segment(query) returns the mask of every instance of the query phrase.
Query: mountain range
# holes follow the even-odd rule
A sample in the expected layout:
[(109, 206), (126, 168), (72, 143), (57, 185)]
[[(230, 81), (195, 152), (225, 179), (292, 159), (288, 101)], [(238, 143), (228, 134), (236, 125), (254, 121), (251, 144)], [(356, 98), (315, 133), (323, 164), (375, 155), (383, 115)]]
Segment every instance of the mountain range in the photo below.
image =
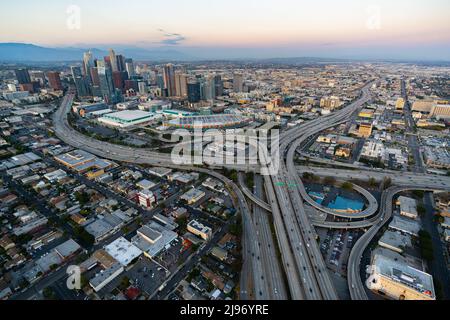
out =
[[(70, 47), (66, 48), (51, 48), (39, 46), (31, 44), (19, 43), (0, 43), (0, 61), (7, 62), (52, 62), (75, 61), (82, 60), (84, 52), (91, 50), (95, 57), (100, 57), (107, 56), (108, 52), (105, 50), (94, 48), (74, 48)], [(136, 47), (127, 47), (117, 51), (127, 57), (137, 60), (152, 60), (156, 61), (173, 60), (193, 60), (194, 58), (186, 54), (170, 49), (163, 48), (150, 50)]]

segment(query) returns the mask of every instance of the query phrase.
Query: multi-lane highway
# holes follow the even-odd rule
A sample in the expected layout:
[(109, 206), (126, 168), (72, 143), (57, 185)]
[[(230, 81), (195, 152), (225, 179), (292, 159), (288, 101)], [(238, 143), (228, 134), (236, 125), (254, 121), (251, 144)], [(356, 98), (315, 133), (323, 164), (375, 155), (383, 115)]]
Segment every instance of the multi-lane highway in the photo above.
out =
[(413, 183), (426, 184), (428, 183), (432, 188), (443, 188), (450, 187), (450, 177), (430, 174), (405, 172), (394, 172), (387, 170), (353, 170), (337, 169), (324, 167), (302, 166), (297, 166), (297, 168), (300, 173), (307, 172), (313, 173), (315, 175), (321, 177), (333, 177), (345, 180), (354, 179), (366, 181), (372, 178), (378, 181), (383, 181), (384, 177), (389, 177), (394, 184), (399, 185), (409, 185)]
[[(269, 219), (268, 212), (257, 205), (253, 206), (253, 220), (255, 224), (258, 237), (260, 241), (259, 245), (261, 249), (262, 259), (269, 290), (269, 297), (273, 300), (286, 300), (289, 296), (284, 283), (283, 271), (278, 260), (278, 256), (272, 233), (271, 226), (270, 228), (271, 223)], [(263, 199), (264, 195), (263, 186), (263, 178), (259, 175), (255, 175), (254, 181), (255, 185), (255, 197)]]
[(392, 187), (383, 192), (379, 219), (377, 223), (364, 234), (355, 244), (350, 254), (348, 264), (348, 276), (347, 280), (352, 300), (366, 300), (368, 299), (363, 282), (362, 281), (360, 272), (361, 266), (361, 260), (365, 250), (375, 236), (390, 219), (392, 217), (393, 209), (393, 200), (395, 195), (401, 192), (416, 190), (433, 191), (433, 190), (426, 187), (421, 188), (419, 185), (415, 187)]
[[(252, 283), (253, 290), (253, 297), (256, 299), (268, 299), (268, 290), (263, 271), (260, 251), (254, 225), (251, 219), (250, 211), (244, 196), (238, 186), (229, 179), (219, 173), (203, 168), (188, 166), (183, 166), (173, 165), (169, 155), (152, 152), (141, 149), (136, 149), (99, 141), (86, 136), (78, 132), (71, 127), (68, 122), (68, 114), (73, 103), (74, 95), (70, 93), (63, 98), (60, 108), (53, 114), (53, 120), (55, 132), (58, 137), (67, 144), (86, 151), (101, 157), (117, 161), (140, 164), (148, 164), (156, 166), (162, 166), (176, 169), (202, 172), (212, 176), (222, 181), (229, 189), (236, 207), (240, 210), (243, 220), (243, 248), (244, 268), (250, 268), (252, 277), (251, 281), (245, 281), (248, 279), (243, 279), (242, 283)], [(247, 290), (243, 290), (247, 294)]]
[(313, 135), (328, 128), (342, 123), (366, 102), (370, 99), (369, 89), (370, 83), (363, 88), (361, 97), (357, 101), (342, 109), (327, 116), (310, 121), (297, 128), (290, 129), (283, 134), (281, 138), (280, 152), (282, 156), (281, 167), (278, 174), (264, 177), (269, 203), (271, 205), (275, 228), (292, 298), (303, 297), (307, 299), (338, 299), (337, 294), (326, 267), (316, 241), (316, 234), (305, 212), (301, 191), (302, 182), (298, 176), (294, 163), (294, 157), (297, 147)]

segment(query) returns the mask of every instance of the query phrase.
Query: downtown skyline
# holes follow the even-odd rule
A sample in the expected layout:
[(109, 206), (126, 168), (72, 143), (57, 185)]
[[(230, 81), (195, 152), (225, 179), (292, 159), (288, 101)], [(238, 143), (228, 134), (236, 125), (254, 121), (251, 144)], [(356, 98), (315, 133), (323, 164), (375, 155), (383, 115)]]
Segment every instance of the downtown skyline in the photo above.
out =
[[(46, 47), (65, 48), (69, 47), (106, 49), (110, 47), (123, 48), (136, 48), (152, 50), (168, 49), (177, 51), (194, 58), (207, 59), (298, 57), (306, 56), (353, 59), (386, 59), (447, 60), (450, 55), (450, 24), (445, 16), (450, 8), (448, 1), (438, 0), (424, 1), (359, 1), (349, 0), (337, 2), (323, 0), (313, 4), (302, 1), (285, 0), (281, 1), (246, 1), (242, 3), (235, 1), (218, 1), (211, 3), (202, 0), (189, 2), (174, 0), (169, 3), (160, 1), (134, 1), (126, 5), (118, 1), (96, 1), (95, 5), (86, 1), (65, 1), (51, 1), (8, 3), (2, 6), (0, 26), (9, 31), (0, 35), (0, 42), (31, 43)], [(38, 24), (40, 32), (33, 32)]]

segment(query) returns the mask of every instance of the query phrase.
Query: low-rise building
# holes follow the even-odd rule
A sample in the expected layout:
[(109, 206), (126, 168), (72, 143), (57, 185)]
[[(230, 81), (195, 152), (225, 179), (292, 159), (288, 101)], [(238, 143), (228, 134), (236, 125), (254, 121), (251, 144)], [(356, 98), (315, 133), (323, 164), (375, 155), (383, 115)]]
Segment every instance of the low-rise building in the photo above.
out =
[(406, 218), (398, 216), (394, 216), (393, 221), (389, 224), (389, 228), (395, 230), (399, 231), (406, 234), (417, 237), (421, 228), (420, 223), (416, 221)]
[(418, 218), (417, 205), (417, 204), (416, 200), (408, 197), (400, 196), (397, 201), (397, 205), (401, 206), (400, 207), (400, 215), (407, 217), (407, 218), (416, 219)]
[(212, 229), (209, 227), (195, 220), (193, 220), (188, 223), (187, 228), (188, 231), (197, 236), (199, 236), (206, 241), (210, 239), (212, 235)]
[(178, 237), (177, 233), (176, 233), (161, 226), (153, 222), (150, 224), (142, 227), (137, 231), (137, 235), (132, 239), (133, 244), (137, 246), (141, 250), (144, 252), (144, 255), (150, 258), (154, 258), (163, 250), (170, 247), (171, 243), (175, 241)]
[(185, 201), (189, 204), (194, 204), (204, 197), (206, 194), (204, 191), (193, 188), (180, 197), (180, 199)]
[(106, 269), (95, 275), (89, 282), (90, 286), (94, 289), (95, 292), (98, 292), (117, 277), (124, 271), (124, 267), (119, 263), (115, 263), (114, 265), (109, 268)]
[(139, 257), (143, 253), (140, 249), (130, 242), (124, 238), (120, 237), (105, 247), (105, 251), (121, 264), (121, 265), (125, 267), (129, 265), (133, 260)]
[(380, 246), (391, 250), (400, 253), (404, 252), (405, 249), (412, 246), (411, 239), (408, 235), (404, 235), (399, 232), (395, 232), (387, 230), (383, 235), (378, 242)]
[(367, 271), (369, 274), (366, 284), (369, 289), (373, 291), (381, 294), (391, 299), (400, 300), (436, 300), (432, 276), (424, 272), (378, 253), (372, 257), (372, 262)]
[(149, 190), (144, 190), (142, 191), (137, 193), (136, 196), (136, 200), (138, 204), (147, 209), (149, 209), (153, 208), (153, 207), (156, 202), (156, 198), (153, 192)]

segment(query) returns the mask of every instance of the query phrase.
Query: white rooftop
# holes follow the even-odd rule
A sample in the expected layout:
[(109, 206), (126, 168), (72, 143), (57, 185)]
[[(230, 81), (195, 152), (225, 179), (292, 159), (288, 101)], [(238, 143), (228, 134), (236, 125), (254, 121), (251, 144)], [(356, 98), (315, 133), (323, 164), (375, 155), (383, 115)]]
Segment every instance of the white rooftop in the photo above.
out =
[(142, 251), (130, 242), (124, 238), (120, 237), (105, 247), (105, 251), (109, 254), (115, 259), (123, 266), (128, 266), (133, 260), (141, 255)]
[(152, 113), (139, 110), (124, 110), (126, 111), (122, 111), (114, 113), (107, 114), (106, 118), (117, 118), (126, 121), (132, 121), (146, 117), (149, 117), (155, 115)]

